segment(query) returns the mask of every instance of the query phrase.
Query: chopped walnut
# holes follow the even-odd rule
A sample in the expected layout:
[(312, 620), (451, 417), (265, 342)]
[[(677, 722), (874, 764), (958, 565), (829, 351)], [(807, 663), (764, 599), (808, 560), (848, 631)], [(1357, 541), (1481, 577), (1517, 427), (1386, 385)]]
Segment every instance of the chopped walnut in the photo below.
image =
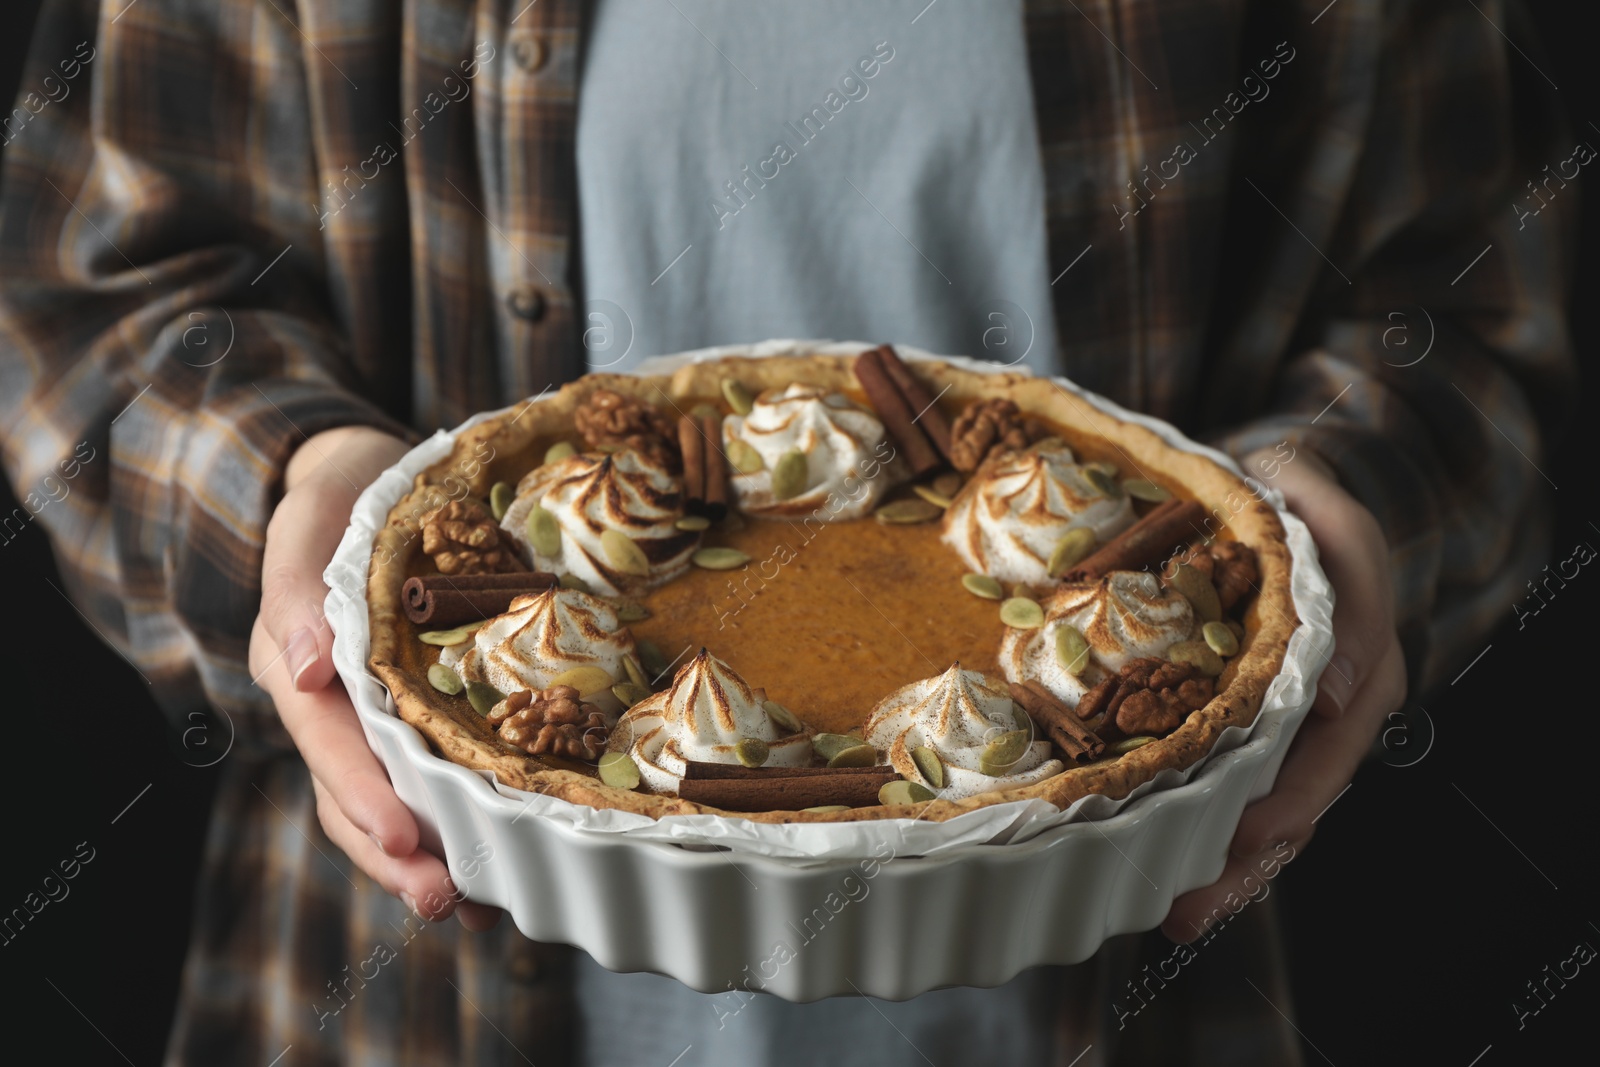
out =
[(1200, 676), (1194, 667), (1153, 657), (1131, 660), (1121, 668), (1117, 697), (1113, 699), (1108, 714), (1113, 716), (1117, 728), (1128, 736), (1159, 736), (1170, 732), (1180, 726), (1189, 713), (1204, 707), (1214, 695), (1213, 679)]
[(511, 548), (501, 541), (499, 528), (490, 515), (480, 504), (467, 500), (454, 500), (428, 513), (422, 518), (423, 551), (432, 557), (439, 572), (446, 575), (467, 575), (522, 571), (526, 569)]
[(554, 754), (585, 760), (596, 760), (605, 747), (609, 732), (604, 713), (595, 705), (582, 702), (577, 688), (559, 685), (537, 691), (521, 690), (511, 694), (492, 708), (487, 720), (497, 727), (501, 738), (533, 755)]
[(1169, 578), (1180, 561), (1194, 567), (1211, 580), (1217, 591), (1222, 609), (1226, 612), (1254, 591), (1259, 581), (1259, 573), (1256, 554), (1252, 548), (1239, 542), (1227, 541), (1216, 541), (1194, 549), (1186, 549), (1168, 564), (1165, 573)]
[(973, 471), (988, 460), (1005, 452), (1025, 449), (1038, 436), (1037, 426), (1024, 419), (1016, 404), (1006, 398), (989, 398), (972, 401), (955, 421), (951, 431), (952, 464), (960, 471)]
[(628, 396), (606, 389), (596, 389), (575, 412), (574, 421), (576, 428), (590, 446), (615, 445), (632, 449), (674, 472), (682, 468), (676, 428), (672, 420), (653, 405), (636, 397)]

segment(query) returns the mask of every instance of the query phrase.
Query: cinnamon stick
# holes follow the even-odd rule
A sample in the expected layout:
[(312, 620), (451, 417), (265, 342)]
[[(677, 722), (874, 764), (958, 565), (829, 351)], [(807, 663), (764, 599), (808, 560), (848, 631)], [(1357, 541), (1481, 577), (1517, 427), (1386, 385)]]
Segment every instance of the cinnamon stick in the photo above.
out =
[(733, 811), (781, 811), (836, 804), (854, 807), (873, 806), (879, 804), (878, 793), (885, 780), (893, 780), (900, 775), (887, 779), (876, 775), (831, 773), (826, 775), (789, 775), (757, 779), (741, 778), (699, 779), (686, 778), (679, 783), (679, 797), (683, 799)]
[(1206, 512), (1197, 502), (1174, 498), (1166, 501), (1101, 547), (1065, 575), (1065, 581), (1095, 581), (1114, 570), (1139, 570), (1152, 563), (1164, 561), (1175, 547), (1185, 543), (1203, 531)]
[(686, 512), (699, 513), (706, 503), (706, 451), (700, 423), (689, 415), (682, 415), (678, 421), (677, 430), (683, 465), (683, 481)]
[(1031, 680), (1024, 684), (1011, 683), (1009, 687), (1014, 700), (1023, 706), (1034, 719), (1042, 725), (1058, 748), (1077, 762), (1086, 763), (1097, 759), (1104, 751), (1105, 743), (1081, 723), (1076, 713), (1039, 682)]
[(728, 488), (726, 462), (721, 443), (721, 419), (715, 416), (705, 415), (700, 418), (704, 472), (704, 496), (706, 517), (718, 522), (726, 514), (728, 506)]
[(925, 432), (936, 450), (947, 463), (951, 460), (951, 426), (947, 417), (935, 404), (936, 399), (913, 374), (892, 346), (886, 344), (877, 349), (881, 365), (913, 413), (914, 419)]
[(758, 780), (788, 777), (825, 777), (847, 775), (854, 776), (877, 777), (887, 782), (901, 776), (891, 765), (878, 765), (867, 767), (835, 768), (823, 767), (762, 767), (752, 768), (737, 764), (712, 763), (686, 760), (685, 780), (716, 780), (735, 779)]
[(505, 612), (516, 597), (540, 592), (557, 584), (558, 580), (554, 574), (529, 571), (465, 576), (433, 575), (409, 578), (402, 587), (402, 597), (406, 614), (413, 623), (443, 629), (488, 619)]
[(925, 432), (915, 421), (916, 412), (901, 393), (886, 368), (882, 348), (865, 351), (854, 362), (854, 372), (871, 405), (917, 476), (929, 473), (943, 465), (943, 460)]

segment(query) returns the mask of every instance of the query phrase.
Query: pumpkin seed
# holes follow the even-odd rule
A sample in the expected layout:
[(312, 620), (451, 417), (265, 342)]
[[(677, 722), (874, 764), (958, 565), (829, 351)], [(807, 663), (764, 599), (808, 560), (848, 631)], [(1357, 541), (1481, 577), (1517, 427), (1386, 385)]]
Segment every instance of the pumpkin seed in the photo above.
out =
[(833, 805), (822, 805), (804, 808), (799, 810), (806, 813), (821, 814), (829, 814), (848, 811), (852, 809), (848, 805), (837, 804)]
[(1048, 576), (1054, 579), (1060, 578), (1093, 552), (1098, 542), (1094, 530), (1089, 527), (1073, 527), (1064, 534), (1053, 550), (1047, 565)]
[(1204, 624), (1202, 634), (1206, 644), (1218, 655), (1225, 658), (1236, 655), (1239, 650), (1239, 643), (1232, 631), (1221, 622), (1212, 621)]
[(962, 576), (961, 583), (968, 592), (983, 599), (994, 600), (1001, 600), (1004, 596), (1004, 591), (1000, 583), (992, 577), (975, 573), (967, 573)]
[(921, 485), (914, 485), (912, 488), (916, 495), (941, 509), (948, 509), (953, 503), (950, 497), (930, 487)]
[(608, 752), (601, 755), (598, 764), (598, 775), (604, 785), (631, 791), (639, 786), (641, 779), (637, 765), (626, 752)]
[(1224, 624), (1241, 644), (1246, 634), (1246, 630), (1243, 624), (1233, 619), (1225, 619)]
[(1225, 666), (1220, 656), (1205, 641), (1184, 641), (1172, 645), (1168, 650), (1168, 658), (1173, 662), (1191, 665), (1206, 676), (1215, 677), (1221, 674)]
[(873, 514), (880, 523), (896, 525), (909, 525), (925, 523), (940, 517), (944, 513), (941, 508), (925, 500), (919, 498), (897, 500), (879, 507)]
[(770, 718), (782, 729), (790, 733), (797, 733), (803, 730), (803, 724), (791, 711), (784, 706), (774, 701), (767, 700), (762, 702), (762, 706)]
[(1063, 624), (1057, 628), (1055, 636), (1055, 652), (1058, 663), (1071, 675), (1080, 676), (1089, 664), (1090, 648), (1085, 638), (1075, 627)]
[(1044, 622), (1044, 613), (1042, 608), (1035, 600), (1014, 596), (1004, 601), (1000, 608), (1000, 618), (1005, 625), (1017, 629), (1031, 629), (1041, 627)]
[(737, 511), (729, 510), (726, 515), (715, 525), (720, 532), (729, 535), (737, 534), (746, 528), (745, 520)]
[(562, 533), (558, 522), (554, 514), (536, 503), (530, 509), (525, 524), (525, 530), (528, 540), (538, 555), (548, 558), (560, 557), (562, 545)]
[(770, 746), (763, 740), (756, 738), (741, 738), (735, 746), (735, 755), (739, 762), (746, 767), (754, 768), (762, 766), (770, 756)]
[(723, 547), (707, 547), (697, 550), (690, 559), (695, 565), (707, 570), (732, 570), (743, 566), (749, 562), (751, 558), (748, 554), (733, 548)]
[(658, 679), (669, 669), (671, 665), (657, 645), (648, 639), (639, 639), (636, 644), (641, 667), (648, 679)]
[(805, 490), (809, 475), (807, 460), (803, 452), (796, 449), (790, 449), (782, 454), (775, 463), (771, 478), (771, 493), (776, 500), (787, 500), (798, 496)]
[(1154, 736), (1136, 736), (1119, 741), (1109, 747), (1109, 751), (1115, 755), (1124, 755), (1157, 740)]
[(1023, 758), (1032, 740), (1027, 731), (1013, 730), (1002, 734), (986, 745), (980, 754), (979, 767), (980, 772), (991, 777), (1004, 776)]
[(856, 746), (845, 748), (826, 763), (829, 768), (853, 768), (870, 767), (876, 765), (878, 756), (877, 750), (869, 744), (861, 744)]
[(614, 454), (623, 450), (625, 446), (617, 443), (608, 443), (595, 444), (592, 450), (605, 454)]
[(1116, 478), (1114, 473), (1108, 473), (1103, 467), (1095, 465), (1088, 465), (1083, 468), (1083, 474), (1086, 480), (1103, 496), (1114, 499), (1122, 497), (1124, 493), (1123, 487)]
[(935, 799), (935, 794), (921, 783), (902, 779), (889, 782), (879, 789), (879, 803), (888, 806), (900, 806), (921, 803)]
[(560, 587), (566, 589), (592, 595), (592, 589), (588, 583), (574, 574), (568, 573), (559, 576), (558, 582)]
[(736, 415), (745, 416), (750, 414), (753, 408), (754, 399), (744, 385), (733, 378), (724, 378), (721, 383), (721, 391), (725, 399)]
[(610, 689), (614, 680), (608, 672), (596, 666), (585, 665), (571, 668), (552, 677), (547, 684), (546, 688), (557, 686), (569, 686), (577, 690), (581, 696), (586, 697)]
[(853, 735), (822, 732), (813, 736), (813, 748), (820, 757), (828, 761), (846, 749), (858, 747), (873, 748), (862, 739)]
[(708, 529), (711, 524), (708, 517), (697, 515), (687, 515), (675, 521), (675, 529), (693, 532), (699, 532)]
[(765, 463), (761, 455), (753, 446), (739, 438), (735, 438), (727, 444), (725, 452), (728, 460), (738, 474), (749, 475), (757, 473), (764, 469)]
[(963, 485), (961, 475), (953, 471), (947, 471), (934, 478), (930, 484), (935, 491), (952, 500), (959, 491)]
[(641, 577), (648, 576), (650, 569), (649, 561), (640, 547), (630, 538), (618, 530), (609, 529), (602, 531), (600, 538), (602, 550), (611, 566), (621, 573)]
[(630, 682), (647, 690), (651, 688), (649, 681), (639, 661), (631, 654), (625, 654), (622, 661), (625, 672)]
[(615, 602), (617, 616), (620, 622), (627, 623), (641, 621), (651, 617), (651, 612), (641, 604), (630, 600), (620, 600)]
[(610, 691), (621, 703), (625, 708), (629, 708), (653, 695), (652, 691), (647, 687), (637, 685), (630, 681), (618, 683), (612, 686)]
[(911, 757), (917, 768), (929, 786), (936, 790), (944, 789), (945, 783), (944, 766), (937, 753), (931, 747), (921, 746), (911, 751)]
[(436, 663), (428, 667), (427, 676), (428, 680), (435, 689), (448, 695), (457, 695), (463, 691), (464, 685), (460, 677), (450, 668), (442, 664)]
[(568, 441), (563, 440), (552, 444), (547, 450), (544, 457), (544, 464), (550, 464), (555, 463), (575, 455), (577, 451), (576, 447)]
[(1165, 488), (1146, 479), (1128, 479), (1121, 484), (1128, 495), (1138, 500), (1155, 503), (1159, 503), (1171, 498), (1173, 494)]
[(473, 709), (481, 716), (487, 718), (496, 704), (505, 699), (505, 695), (491, 685), (483, 682), (473, 681), (466, 681), (465, 688), (469, 702)]
[(1221, 620), (1220, 599), (1213, 583), (1198, 569), (1188, 564), (1179, 563), (1167, 584), (1176, 590), (1188, 600), (1197, 616), (1204, 622)]
[(712, 418), (720, 421), (722, 414), (721, 409), (714, 404), (702, 401), (692, 406), (689, 413), (697, 418)]
[(489, 500), (492, 515), (497, 522), (502, 519), (514, 499), (514, 491), (512, 486), (504, 482), (497, 482), (491, 488)]
[(436, 646), (445, 647), (456, 645), (468, 640), (472, 632), (464, 627), (454, 628), (455, 629), (436, 631), (427, 631), (418, 634), (418, 639), (423, 643)]

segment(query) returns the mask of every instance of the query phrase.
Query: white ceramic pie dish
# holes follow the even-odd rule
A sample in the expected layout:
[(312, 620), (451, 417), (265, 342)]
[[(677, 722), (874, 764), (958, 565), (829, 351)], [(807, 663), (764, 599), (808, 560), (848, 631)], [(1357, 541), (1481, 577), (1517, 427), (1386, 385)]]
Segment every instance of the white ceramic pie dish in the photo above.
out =
[[(1252, 728), (1228, 732), (1206, 760), (1186, 772), (1167, 771), (1124, 801), (1087, 797), (1060, 816), (1016, 824), (1006, 844), (974, 843), (972, 825), (986, 835), (1005, 821), (989, 808), (981, 825), (888, 820), (871, 824), (813, 824), (804, 831), (737, 820), (731, 847), (673, 843), (655, 823), (646, 834), (623, 832), (592, 810), (495, 785), (487, 775), (434, 756), (416, 730), (398, 718), (387, 690), (369, 670), (365, 581), (374, 532), (420, 470), (447, 454), (454, 434), (440, 434), (421, 445), (364, 492), (327, 576), (337, 664), (370, 743), (423, 828), (425, 843), (445, 857), (456, 882), (474, 900), (503, 907), (521, 932), (532, 939), (576, 945), (612, 971), (657, 971), (704, 992), (763, 990), (796, 1002), (858, 992), (898, 1001), (946, 985), (998, 986), (1029, 966), (1086, 960), (1110, 936), (1157, 926), (1179, 894), (1216, 880), (1244, 805), (1269, 791), (1331, 648), (1331, 595), (1305, 526), (1286, 512), (1296, 607), (1302, 621), (1290, 643), (1290, 667), (1276, 679)], [(862, 349), (864, 344), (780, 341), (671, 356), (670, 363), (731, 355)], [(1107, 412), (1158, 429), (1170, 443), (1231, 462), (1165, 427), (1061, 381), (1062, 386)], [(717, 817), (697, 815), (674, 827), (685, 841), (705, 840), (693, 828)], [(836, 849), (825, 834), (851, 844)]]

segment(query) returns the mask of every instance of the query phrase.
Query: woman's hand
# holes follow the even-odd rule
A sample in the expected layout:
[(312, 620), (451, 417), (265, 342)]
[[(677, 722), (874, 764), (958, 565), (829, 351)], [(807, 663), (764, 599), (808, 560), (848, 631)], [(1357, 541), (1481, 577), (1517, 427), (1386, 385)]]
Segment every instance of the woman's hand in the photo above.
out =
[(331, 661), (332, 635), (322, 608), (328, 591), (322, 580), (360, 491), (408, 450), (403, 441), (368, 427), (345, 427), (315, 435), (298, 448), (285, 471), (285, 494), (272, 515), (266, 535), (260, 612), (253, 627), (249, 656), (251, 674), (274, 701), (283, 722), (311, 771), (319, 819), (328, 839), (344, 851), (357, 866), (423, 918), (440, 921), (455, 912), (470, 929), (486, 929), (498, 921), (499, 909), (459, 901), (443, 860), (419, 849), (419, 830), (366, 741), (352, 705)]
[(1231, 893), (1242, 899), (1253, 892), (1243, 881), (1250, 874), (1257, 887), (1272, 861), (1286, 859), (1272, 847), (1287, 841), (1297, 855), (1314, 834), (1313, 823), (1346, 787), (1387, 715), (1402, 705), (1406, 691), (1405, 669), (1396, 631), (1386, 540), (1371, 514), (1339, 486), (1331, 471), (1303, 451), (1295, 462), (1282, 464), (1272, 486), (1281, 489), (1290, 508), (1308, 524), (1336, 598), (1333, 619), (1335, 650), (1321, 678), (1312, 711), (1300, 728), (1278, 774), (1272, 793), (1246, 808), (1231, 844), (1232, 854), (1218, 882), (1178, 897), (1161, 928), (1173, 941), (1188, 942), (1201, 935)]

